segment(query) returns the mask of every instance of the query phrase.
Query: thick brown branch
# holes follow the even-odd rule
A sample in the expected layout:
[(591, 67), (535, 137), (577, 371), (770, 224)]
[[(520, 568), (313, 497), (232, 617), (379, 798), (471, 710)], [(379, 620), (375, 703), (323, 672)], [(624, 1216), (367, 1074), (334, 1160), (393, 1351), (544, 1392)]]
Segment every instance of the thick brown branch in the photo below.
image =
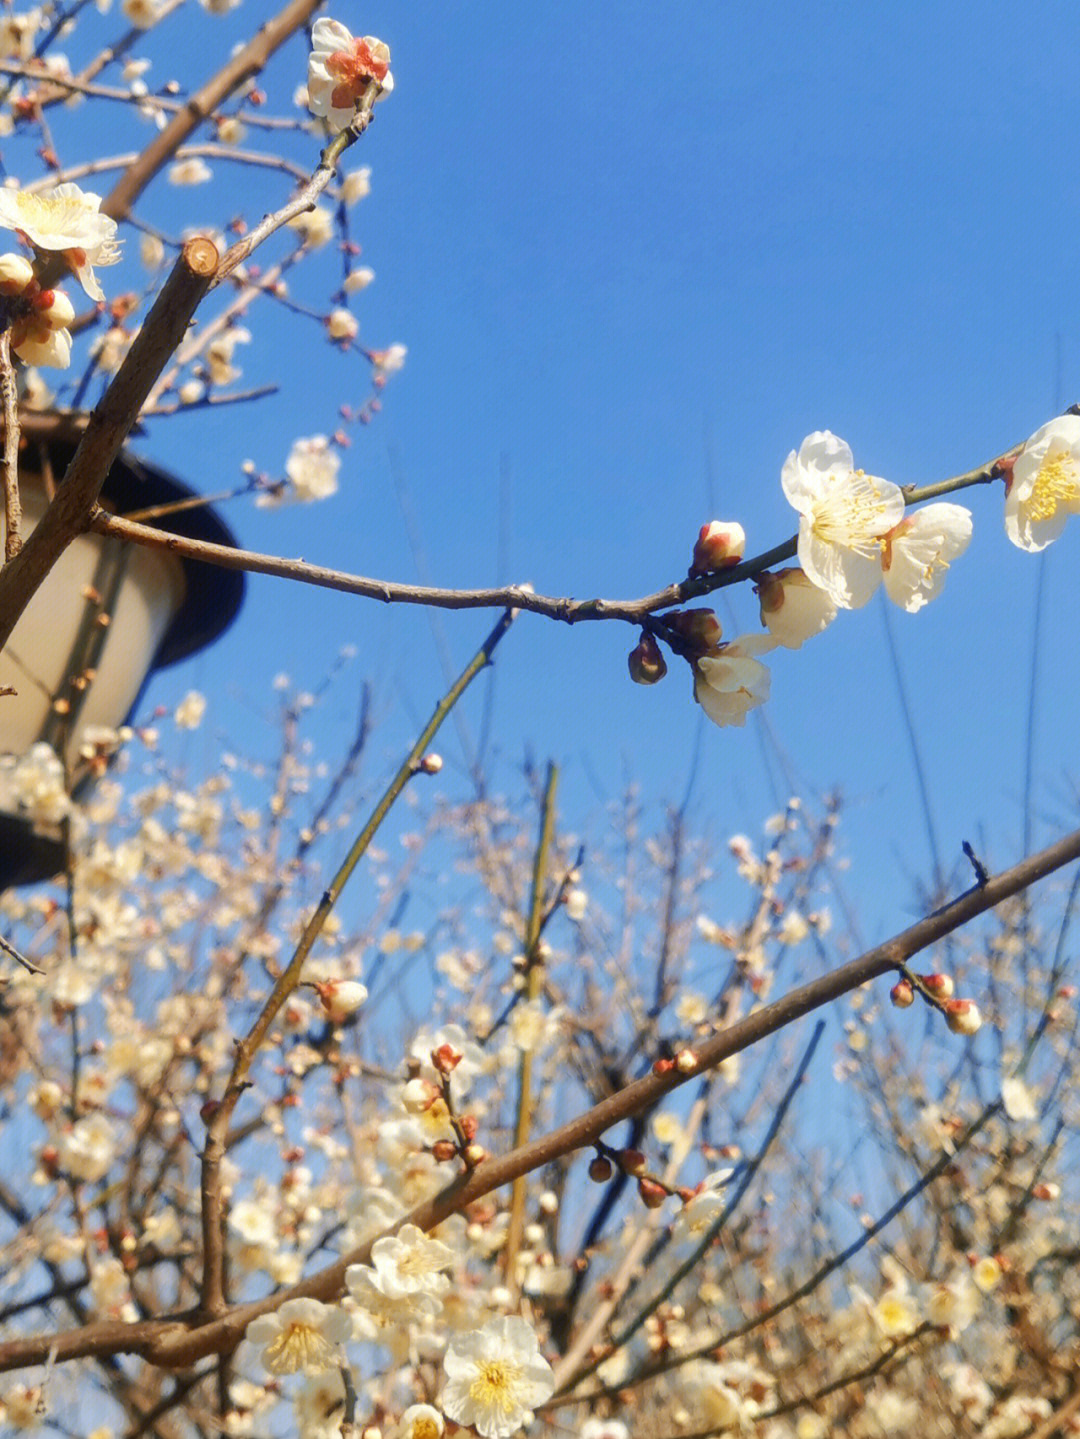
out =
[(322, 0), (291, 0), (281, 12), (262, 27), (191, 99), (127, 170), (102, 203), (101, 211), (120, 221), (128, 218), (137, 199), (156, 174), (171, 160), (179, 146), (204, 122), (225, 99), (262, 70), (271, 55), (301, 27), (319, 6)]
[(104, 481), (155, 380), (178, 345), (197, 306), (214, 276), (219, 256), (211, 241), (196, 237), (185, 246), (122, 365), (91, 417), (57, 495), (19, 552), (0, 572), (0, 649), (6, 644), (23, 610), (65, 548), (86, 528)]

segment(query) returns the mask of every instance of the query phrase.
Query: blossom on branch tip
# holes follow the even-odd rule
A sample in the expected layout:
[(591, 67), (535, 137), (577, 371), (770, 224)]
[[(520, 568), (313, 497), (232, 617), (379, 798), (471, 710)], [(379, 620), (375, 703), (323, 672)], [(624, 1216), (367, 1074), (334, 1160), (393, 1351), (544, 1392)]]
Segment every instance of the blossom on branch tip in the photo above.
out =
[(1041, 551), (1059, 536), (1069, 515), (1080, 514), (1080, 416), (1070, 414), (1057, 417), (1041, 427), (1026, 442), (1013, 464), (1006, 482), (1005, 530), (1012, 543), (1030, 552)]
[(100, 197), (68, 182), (41, 194), (13, 189), (0, 189), (0, 227), (13, 229), (38, 251), (60, 252), (90, 298), (101, 302), (105, 298), (94, 272), (94, 265), (109, 266), (120, 259), (115, 220), (100, 213)]
[(755, 656), (775, 648), (777, 642), (770, 636), (753, 635), (741, 637), (720, 647), (716, 654), (702, 656), (694, 662), (694, 697), (714, 723), (721, 726), (742, 726), (749, 711), (764, 703), (769, 696), (771, 676), (768, 668)]
[(778, 645), (797, 650), (809, 638), (823, 631), (836, 617), (838, 609), (830, 595), (813, 583), (801, 569), (795, 567), (762, 574), (754, 588), (759, 598), (761, 620)]
[(495, 1318), (482, 1330), (453, 1337), (443, 1360), (447, 1381), (440, 1397), (443, 1410), (457, 1424), (474, 1427), (484, 1439), (505, 1439), (531, 1420), (533, 1408), (549, 1399), (555, 1388), (552, 1370), (540, 1353), (536, 1335), (524, 1319), (515, 1316)]
[(702, 527), (694, 547), (692, 562), (689, 573), (693, 576), (705, 574), (737, 564), (744, 557), (746, 538), (743, 527), (736, 522), (712, 521)]
[(378, 86), (377, 98), (381, 98), (393, 89), (393, 78), (389, 71), (390, 53), (388, 46), (374, 37), (354, 38), (349, 30), (339, 22), (323, 16), (312, 27), (312, 50), (309, 60), (307, 86), (308, 106), (312, 113), (326, 119), (332, 130), (341, 131), (353, 123), (359, 103), (373, 82)]
[(815, 585), (824, 590), (840, 608), (858, 608), (868, 601), (882, 580), (881, 556), (884, 536), (902, 521), (905, 505), (903, 494), (897, 485), (854, 468), (851, 450), (845, 442), (826, 430), (808, 435), (797, 452), (791, 451), (781, 473), (785, 496), (799, 513), (798, 556), (801, 568)]
[(939, 594), (950, 562), (966, 550), (972, 535), (972, 519), (970, 511), (960, 505), (936, 502), (908, 515), (884, 537), (882, 553), (885, 589), (891, 599), (907, 611), (914, 613)]
[[(324, 434), (295, 440), (286, 462), (285, 470), (292, 487), (291, 498), (302, 501), (313, 501), (327, 498), (337, 492), (340, 458)], [(269, 507), (281, 503), (286, 496), (280, 485), (255, 499), (258, 506)]]

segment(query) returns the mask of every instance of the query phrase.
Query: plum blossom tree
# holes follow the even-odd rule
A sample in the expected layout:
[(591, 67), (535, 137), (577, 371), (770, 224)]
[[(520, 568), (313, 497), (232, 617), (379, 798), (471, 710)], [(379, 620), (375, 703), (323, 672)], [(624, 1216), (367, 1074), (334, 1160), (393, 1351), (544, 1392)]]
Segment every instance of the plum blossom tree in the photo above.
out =
[[(259, 393), (236, 389), (261, 306), (290, 306), (287, 276), (337, 236), (345, 271), (314, 317), (331, 346), (361, 356), (371, 388), (332, 434), (297, 435), (279, 476), (249, 469), (238, 491), (265, 507), (332, 497), (349, 426), (373, 421), (405, 347), (363, 348), (351, 303), (372, 281), (347, 227), (371, 177), (338, 169), (394, 86), (388, 45), (291, 0), (186, 99), (148, 86), (138, 52), (173, 6), (166, 0), (122, 0), (122, 24), (83, 5), (3, 16), (4, 132), (46, 172), (0, 188), (0, 224), (19, 248), (0, 256), (0, 389), (3, 395), (6, 546), (0, 577), (0, 631), (5, 642), (44, 577), (82, 531), (390, 603), (497, 612), (490, 631), (376, 799), (356, 814), (342, 792), (366, 755), (368, 713), (335, 773), (311, 760), (301, 738), (312, 697), (287, 697), (275, 773), (238, 754), (201, 779), (172, 768), (152, 724), (78, 737), (99, 787), (77, 800), (62, 756), (43, 745), (0, 766), (6, 802), (67, 827), (70, 859), (60, 887), (3, 896), (5, 983), (0, 995), (0, 1102), (25, 1141), (0, 1180), (2, 1418), (8, 1429), (113, 1435), (484, 1436), (577, 1431), (591, 1439), (753, 1433), (779, 1439), (912, 1433), (1005, 1436), (1080, 1432), (1077, 1203), (1064, 1179), (1077, 1157), (1077, 1017), (1066, 951), (1079, 886), (1036, 898), (1031, 887), (1080, 858), (1078, 833), (991, 875), (973, 855), (974, 884), (869, 951), (833, 926), (836, 807), (812, 814), (797, 798), (729, 853), (746, 890), (743, 915), (714, 920), (704, 897), (712, 860), (676, 813), (666, 834), (642, 836), (631, 795), (618, 816), (619, 848), (589, 859), (558, 823), (556, 770), (512, 803), (479, 787), (469, 803), (427, 799), (400, 866), (375, 841), (394, 805), (439, 775), (438, 730), (525, 610), (556, 620), (632, 626), (631, 679), (653, 685), (684, 660), (694, 699), (717, 726), (737, 726), (770, 695), (769, 655), (803, 647), (879, 588), (911, 614), (935, 599), (972, 535), (972, 513), (942, 496), (1003, 482), (1005, 533), (1021, 549), (1042, 550), (1080, 507), (1080, 419), (1070, 411), (966, 474), (907, 489), (857, 469), (849, 446), (827, 430), (808, 435), (780, 471), (798, 533), (751, 558), (739, 521), (702, 525), (685, 576), (635, 601), (571, 601), (522, 586), (461, 590), (414, 587), (165, 534), (150, 515), (111, 515), (97, 504), (107, 471), (135, 423), (253, 403)], [(211, 159), (272, 172), (288, 192), (258, 223), (235, 217), (231, 234), (163, 234), (137, 208), (159, 175), (180, 190), (205, 182)], [(868, 1189), (847, 1193), (846, 1160), (802, 1143), (808, 1074), (831, 1024), (836, 1077), (866, 1116)], [(24, 533), (17, 466), (28, 411), (88, 408), (76, 456), (37, 526)], [(121, 104), (154, 128), (151, 141), (118, 161), (60, 149), (49, 115), (78, 100)], [(694, 602), (737, 583), (756, 587), (764, 632), (725, 639), (717, 613)], [(269, 115), (262, 75), (279, 48), (306, 69), (303, 118)], [(396, 900), (438, 874), (469, 877), (452, 900), (431, 899), (426, 926), (403, 933)], [(136, 243), (151, 278), (144, 295), (106, 290), (119, 245)], [(343, 918), (341, 894), (361, 864), (377, 879), (367, 913)], [(175, 705), (172, 728), (198, 730), (208, 703), (194, 690)], [(431, 1004), (420, 1026), (402, 995), (415, 964)], [(324, 874), (315, 847), (344, 829), (353, 838)], [(77, 72), (54, 50), (59, 37), (87, 48)], [(116, 182), (104, 197), (77, 182), (112, 169)], [(71, 276), (94, 306), (81, 316), (62, 285)], [(249, 130), (267, 147), (240, 151)]]

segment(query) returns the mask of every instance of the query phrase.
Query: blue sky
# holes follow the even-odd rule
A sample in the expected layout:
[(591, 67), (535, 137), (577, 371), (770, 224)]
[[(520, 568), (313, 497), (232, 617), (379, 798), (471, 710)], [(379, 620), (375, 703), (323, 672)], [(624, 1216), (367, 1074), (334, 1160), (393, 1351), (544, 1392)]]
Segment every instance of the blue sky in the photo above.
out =
[[(226, 512), (242, 543), (384, 578), (458, 585), (528, 580), (545, 593), (626, 598), (683, 576), (698, 527), (712, 517), (739, 519), (757, 553), (795, 530), (778, 478), (787, 452), (818, 427), (844, 436), (863, 468), (906, 485), (965, 470), (1023, 438), (1080, 395), (1080, 188), (1071, 165), (1080, 116), (1074, 72), (1080, 17), (1072, 4), (981, 6), (727, 3), (696, 6), (384, 3), (330, 12), (391, 44), (396, 88), (348, 162), (373, 166), (373, 192), (355, 214), (355, 234), (378, 278), (354, 303), (366, 344), (406, 343), (410, 360), (344, 461), (340, 495), (320, 506), (267, 513), (236, 502)], [(566, 820), (597, 844), (609, 834), (605, 806), (632, 777), (657, 811), (692, 785), (692, 820), (717, 838), (756, 828), (787, 791), (763, 757), (774, 743), (805, 793), (843, 792), (850, 887), (871, 940), (902, 926), (913, 912), (912, 883), (931, 871), (927, 839), (880, 601), (841, 619), (803, 651), (774, 658), (772, 701), (743, 731), (704, 727), (681, 662), (651, 691), (629, 684), (624, 659), (636, 636), (622, 625), (559, 627), (525, 615), (502, 648), (494, 676), (491, 758), (495, 782), (514, 790), (524, 754), (561, 762)], [(928, 611), (889, 613), (947, 867), (968, 837), (997, 865), (1020, 853), (1036, 588), (1044, 580), (1034, 758), (1036, 838), (1075, 820), (1078, 669), (1074, 581), (1080, 520), (1040, 562), (1007, 544), (999, 488), (971, 492), (975, 540)], [(388, 770), (442, 690), (439, 642), (460, 667), (487, 630), (487, 615), (409, 613), (255, 577), (241, 621), (213, 651), (156, 679), (147, 699), (169, 706), (191, 685), (213, 697), (206, 730), (189, 742), (192, 771), (212, 764), (221, 745), (272, 749), (273, 675), (313, 689), (346, 643), (376, 687), (378, 761)], [(334, 428), (337, 403), (363, 394), (363, 367), (328, 348), (314, 324), (254, 316), (258, 344), (236, 352), (248, 383), (278, 374), (283, 393), (262, 405), (155, 425), (142, 449), (203, 488), (230, 484), (243, 458), (279, 472), (293, 438)], [(202, 77), (209, 53), (249, 30), (257, 8), (247, 3), (222, 22), (188, 6), (169, 22), (170, 58), (152, 76)], [(150, 205), (169, 223), (223, 224), (237, 208), (235, 172), (195, 191), (158, 186)], [(356, 690), (343, 681), (313, 726), (328, 751), (344, 742)], [(268, 73), (271, 98), (286, 101), (307, 63), (299, 39)], [(752, 594), (728, 591), (720, 608), (728, 636), (759, 627)], [(251, 219), (286, 196), (285, 181), (263, 175), (245, 208)], [(453, 793), (460, 752), (447, 736), (445, 787)], [(321, 303), (317, 275), (296, 279), (296, 296)], [(109, 280), (138, 283), (133, 255)], [(292, 149), (315, 162), (315, 140)]]

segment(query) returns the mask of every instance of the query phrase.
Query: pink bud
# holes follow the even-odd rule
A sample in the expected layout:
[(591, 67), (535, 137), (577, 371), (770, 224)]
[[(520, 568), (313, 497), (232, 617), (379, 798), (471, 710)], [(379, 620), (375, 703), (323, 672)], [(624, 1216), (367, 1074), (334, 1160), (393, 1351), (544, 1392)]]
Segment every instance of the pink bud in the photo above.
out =
[(706, 608), (676, 611), (663, 617), (665, 622), (674, 633), (685, 642), (687, 649), (692, 651), (695, 656), (702, 656), (715, 651), (722, 638), (722, 627), (714, 611)]
[(947, 1000), (954, 995), (954, 983), (952, 977), (943, 973), (932, 973), (918, 976), (928, 991), (938, 999)]
[(890, 1001), (895, 1007), (902, 1008), (910, 1007), (914, 1000), (914, 991), (906, 979), (902, 979), (890, 990)]
[(737, 564), (744, 556), (746, 539), (743, 527), (736, 522), (713, 521), (701, 527), (697, 541), (694, 547), (692, 564), (689, 572), (691, 576), (704, 574)]
[(638, 1191), (640, 1197), (647, 1208), (654, 1209), (660, 1208), (668, 1196), (668, 1191), (663, 1185), (652, 1179), (643, 1177), (638, 1180)]
[(982, 1018), (975, 1002), (969, 999), (960, 998), (958, 999), (949, 999), (944, 1006), (947, 1025), (953, 1032), (965, 1035), (974, 1035), (982, 1025)]

